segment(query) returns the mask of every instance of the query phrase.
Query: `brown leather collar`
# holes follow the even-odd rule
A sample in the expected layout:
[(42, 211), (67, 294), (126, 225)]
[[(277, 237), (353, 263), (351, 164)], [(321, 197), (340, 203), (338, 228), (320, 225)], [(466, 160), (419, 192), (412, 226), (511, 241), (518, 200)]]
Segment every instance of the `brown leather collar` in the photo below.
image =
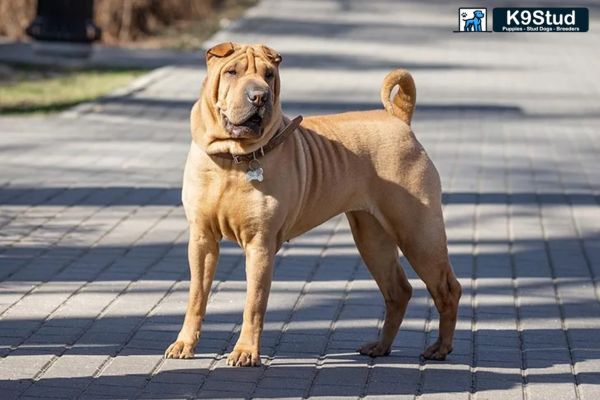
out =
[(300, 124), (303, 118), (300, 114), (292, 120), (290, 122), (286, 127), (270, 139), (268, 143), (257, 150), (251, 153), (239, 155), (235, 155), (227, 152), (211, 154), (214, 156), (221, 158), (232, 160), (236, 163), (239, 163), (244, 161), (248, 162), (252, 160), (260, 158), (283, 142)]

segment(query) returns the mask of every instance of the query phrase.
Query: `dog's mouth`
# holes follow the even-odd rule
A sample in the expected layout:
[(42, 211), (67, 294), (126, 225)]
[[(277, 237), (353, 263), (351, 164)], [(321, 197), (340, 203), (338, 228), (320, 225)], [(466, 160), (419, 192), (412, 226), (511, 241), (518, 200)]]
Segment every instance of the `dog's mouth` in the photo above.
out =
[(265, 114), (257, 110), (242, 122), (237, 124), (232, 123), (226, 115), (223, 115), (223, 120), (226, 131), (234, 138), (254, 138), (260, 136), (262, 127), (263, 117), (261, 114)]

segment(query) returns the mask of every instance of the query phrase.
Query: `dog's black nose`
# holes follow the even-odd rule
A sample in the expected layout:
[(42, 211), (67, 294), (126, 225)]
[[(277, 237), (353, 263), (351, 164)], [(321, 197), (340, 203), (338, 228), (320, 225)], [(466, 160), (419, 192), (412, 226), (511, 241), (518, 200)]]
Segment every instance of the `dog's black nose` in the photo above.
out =
[(253, 87), (246, 90), (247, 97), (250, 102), (255, 106), (259, 107), (263, 105), (267, 102), (269, 95), (269, 91), (261, 88)]

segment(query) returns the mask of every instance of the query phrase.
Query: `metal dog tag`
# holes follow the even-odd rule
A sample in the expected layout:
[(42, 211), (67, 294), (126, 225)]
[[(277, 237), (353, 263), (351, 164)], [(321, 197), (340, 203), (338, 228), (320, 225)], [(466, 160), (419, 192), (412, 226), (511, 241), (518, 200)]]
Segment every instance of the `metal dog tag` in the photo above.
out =
[(246, 174), (246, 181), (249, 182), (255, 181), (262, 182), (264, 178), (263, 175), (263, 168), (259, 167), (255, 169), (249, 169)]
[(263, 170), (260, 163), (254, 154), (254, 158), (248, 162), (248, 169), (246, 173), (246, 181), (249, 182), (255, 181), (262, 182), (264, 178), (263, 175)]

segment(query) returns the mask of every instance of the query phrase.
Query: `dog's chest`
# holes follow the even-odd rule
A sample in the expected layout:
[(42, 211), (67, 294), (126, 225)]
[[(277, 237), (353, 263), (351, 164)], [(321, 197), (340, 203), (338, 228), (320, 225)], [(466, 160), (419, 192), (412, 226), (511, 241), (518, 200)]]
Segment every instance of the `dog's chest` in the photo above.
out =
[(277, 212), (278, 202), (271, 196), (260, 190), (266, 183), (252, 182), (247, 182), (244, 169), (226, 170), (207, 168), (192, 162), (187, 162), (184, 177), (182, 199), (188, 221), (203, 228), (207, 227), (230, 239), (239, 241), (266, 229)]

